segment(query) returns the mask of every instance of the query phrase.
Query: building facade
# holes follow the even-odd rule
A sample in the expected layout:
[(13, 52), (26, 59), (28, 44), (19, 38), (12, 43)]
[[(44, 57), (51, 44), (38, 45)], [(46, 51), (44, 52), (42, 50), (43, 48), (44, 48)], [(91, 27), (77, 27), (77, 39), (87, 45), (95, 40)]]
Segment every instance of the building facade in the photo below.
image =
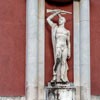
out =
[[(52, 10), (57, 9), (68, 11), (72, 13), (71, 15), (62, 15), (67, 19), (65, 27), (70, 31), (71, 53), (71, 57), (68, 61), (69, 68), (68, 75), (69, 81), (73, 83), (76, 89), (75, 96), (76, 100), (100, 100), (100, 87), (99, 82), (100, 84), (99, 75), (100, 75), (99, 70), (100, 70), (99, 65), (99, 56), (100, 58), (99, 49), (100, 51), (99, 42), (99, 18), (100, 12), (99, 14), (100, 1), (96, 2), (95, 0), (61, 0), (63, 1), (57, 0), (3, 0), (0, 4), (0, 60), (0, 100), (46, 100), (46, 87), (48, 86), (48, 82), (52, 79), (54, 59), (53, 54), (53, 50), (51, 36), (51, 31), (50, 27), (47, 22), (47, 18), (50, 14), (47, 13), (47, 8)], [(57, 22), (57, 17), (55, 17), (54, 22)]]

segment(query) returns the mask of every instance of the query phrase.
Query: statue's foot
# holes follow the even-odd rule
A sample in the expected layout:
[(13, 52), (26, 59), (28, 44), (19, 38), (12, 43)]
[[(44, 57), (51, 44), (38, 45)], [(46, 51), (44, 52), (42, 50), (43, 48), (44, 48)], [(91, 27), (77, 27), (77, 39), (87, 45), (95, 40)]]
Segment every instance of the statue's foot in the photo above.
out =
[(52, 78), (51, 83), (58, 81), (57, 80), (53, 80)]
[(54, 86), (56, 84), (57, 80), (56, 76), (53, 76), (53, 79), (51, 81), (51, 85)]
[(61, 79), (62, 84), (68, 84), (69, 82), (67, 79), (66, 81), (61, 78), (60, 81)]
[(51, 83), (52, 86), (55, 86), (57, 81), (56, 80), (52, 80)]
[(53, 79), (50, 81), (53, 82), (57, 81), (57, 75), (53, 75)]

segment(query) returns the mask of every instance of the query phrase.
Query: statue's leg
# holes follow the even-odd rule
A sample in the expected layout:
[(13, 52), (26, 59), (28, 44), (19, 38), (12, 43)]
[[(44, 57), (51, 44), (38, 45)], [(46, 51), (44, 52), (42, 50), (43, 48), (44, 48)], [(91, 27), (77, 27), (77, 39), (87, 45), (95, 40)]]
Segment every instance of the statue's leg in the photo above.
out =
[(60, 58), (56, 58), (56, 63), (54, 69), (55, 73), (56, 72), (59, 64), (60, 64), (61, 60)]
[(56, 48), (56, 59), (55, 63), (53, 67), (53, 77), (52, 81), (56, 81), (57, 79), (57, 69), (59, 65), (61, 62), (61, 49), (60, 48)]
[(66, 60), (67, 58), (67, 48), (64, 48), (63, 52), (62, 53), (61, 66), (61, 81), (64, 82), (69, 82), (67, 74), (68, 69), (68, 65)]

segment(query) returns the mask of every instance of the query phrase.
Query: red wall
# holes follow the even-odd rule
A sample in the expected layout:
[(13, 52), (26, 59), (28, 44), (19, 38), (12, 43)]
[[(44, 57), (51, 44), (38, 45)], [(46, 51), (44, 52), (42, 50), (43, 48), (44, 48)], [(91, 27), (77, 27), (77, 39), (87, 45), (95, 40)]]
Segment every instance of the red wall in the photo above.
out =
[(20, 96), (25, 94), (25, 9), (26, 1), (24, 0), (0, 0), (0, 96)]
[[(53, 49), (51, 39), (51, 29), (46, 20), (45, 23), (45, 83), (47, 86), (47, 83), (51, 81), (53, 73), (52, 74), (53, 70), (54, 61), (53, 54)], [(69, 67), (68, 76), (70, 81), (73, 81), (73, 15), (72, 15), (67, 14), (63, 16), (66, 17), (67, 21), (66, 25), (65, 26), (69, 31), (70, 29), (71, 35), (71, 58), (68, 62)], [(73, 12), (73, 4), (70, 4), (61, 6), (57, 6), (50, 4), (49, 5), (46, 1), (45, 5), (45, 9), (61, 9), (66, 10), (72, 12)], [(46, 13), (45, 13), (45, 19), (50, 15)], [(57, 21), (57, 17), (56, 18), (55, 16), (54, 21)]]
[(100, 58), (100, 0), (96, 1), (97, 0), (91, 0), (91, 4), (90, 7), (91, 7), (90, 11), (91, 15), (90, 13), (91, 19), (90, 21), (91, 25), (90, 23), (91, 27), (91, 32), (90, 30), (91, 38), (91, 84), (92, 94), (96, 95), (100, 95), (100, 60), (99, 62)]

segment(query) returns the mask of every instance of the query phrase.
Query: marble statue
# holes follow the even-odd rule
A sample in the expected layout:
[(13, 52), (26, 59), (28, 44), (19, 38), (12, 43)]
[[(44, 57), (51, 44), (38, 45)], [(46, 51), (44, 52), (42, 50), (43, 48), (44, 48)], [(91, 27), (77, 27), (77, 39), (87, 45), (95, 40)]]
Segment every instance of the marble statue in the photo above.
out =
[[(53, 80), (52, 78), (51, 82), (56, 82), (67, 83), (69, 82), (67, 73), (68, 71), (68, 67), (67, 60), (70, 59), (71, 55), (70, 40), (70, 31), (68, 29), (67, 30), (65, 26), (66, 20), (62, 15), (63, 14), (71, 14), (71, 12), (69, 12), (62, 10), (58, 9), (50, 10), (52, 9), (47, 9), (47, 13), (52, 13), (47, 19), (48, 24), (51, 26), (51, 32), (52, 40), (53, 50), (55, 63), (53, 67)], [(53, 22), (52, 19), (56, 16), (58, 16), (59, 17), (58, 22), (58, 24)]]

